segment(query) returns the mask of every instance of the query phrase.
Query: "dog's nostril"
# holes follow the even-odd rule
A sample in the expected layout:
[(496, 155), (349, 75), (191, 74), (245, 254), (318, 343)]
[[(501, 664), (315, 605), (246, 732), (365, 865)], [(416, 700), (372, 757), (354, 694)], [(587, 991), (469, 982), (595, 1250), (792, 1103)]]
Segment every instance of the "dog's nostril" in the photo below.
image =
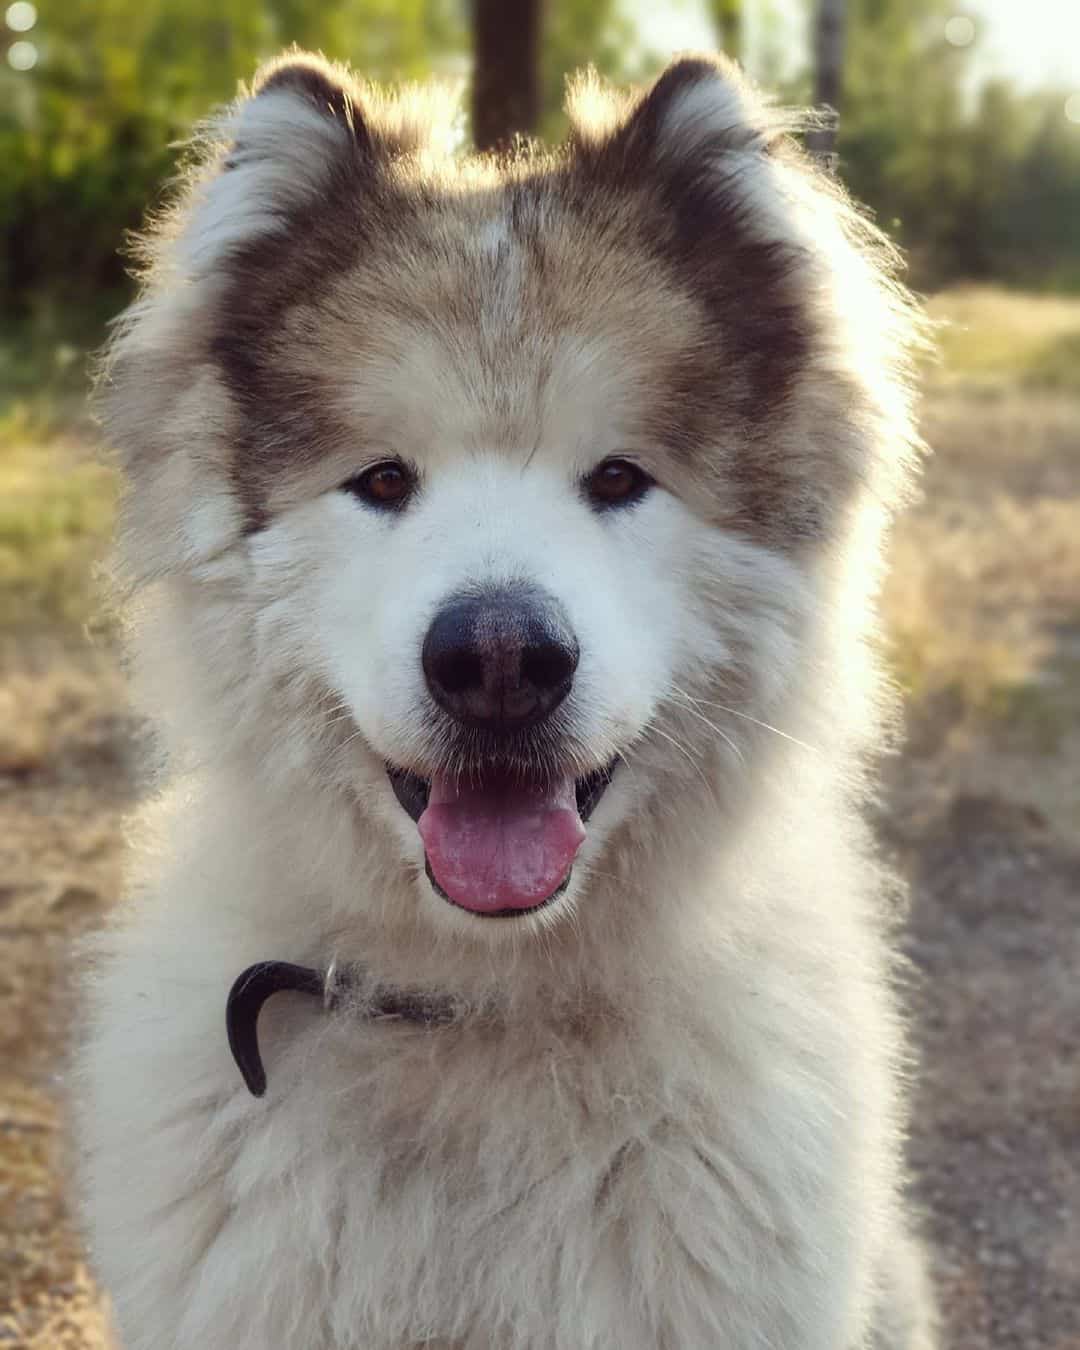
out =
[(577, 666), (579, 655), (576, 641), (566, 645), (556, 640), (528, 647), (522, 652), (521, 665), (522, 676), (530, 682), (542, 687), (556, 687), (571, 680)]
[(531, 589), (510, 588), (452, 600), (435, 618), (425, 638), (421, 660), (428, 686), (436, 702), (459, 721), (493, 730), (512, 730), (538, 721), (550, 714), (569, 693), (579, 657), (578, 645), (564, 612), (553, 598)]
[(438, 682), (445, 691), (451, 694), (458, 694), (483, 683), (483, 664), (480, 655), (463, 647), (452, 647), (436, 657), (434, 665)]

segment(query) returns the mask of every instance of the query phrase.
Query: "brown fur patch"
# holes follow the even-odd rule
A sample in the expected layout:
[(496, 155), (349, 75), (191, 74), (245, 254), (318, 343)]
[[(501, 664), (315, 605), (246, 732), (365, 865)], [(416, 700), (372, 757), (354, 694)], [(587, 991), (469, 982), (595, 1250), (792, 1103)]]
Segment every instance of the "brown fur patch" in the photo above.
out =
[[(231, 400), (229, 470), (249, 530), (263, 526), (273, 509), (311, 490), (326, 490), (378, 454), (397, 453), (417, 461), (436, 451), (448, 405), (455, 401), (473, 446), (515, 453), (541, 447), (553, 406), (579, 404), (579, 421), (593, 423), (603, 410), (585, 407), (581, 379), (567, 386), (575, 350), (598, 369), (597, 387), (609, 391), (611, 425), (660, 482), (681, 492), (709, 518), (785, 549), (823, 536), (860, 478), (858, 441), (880, 410), (857, 379), (821, 358), (832, 318), (819, 299), (821, 268), (798, 233), (762, 220), (760, 199), (746, 189), (777, 156), (797, 175), (813, 173), (766, 121), (732, 121), (745, 91), (730, 71), (707, 60), (680, 61), (637, 103), (610, 99), (604, 130), (580, 126), (561, 152), (497, 160), (435, 160), (396, 134), (403, 119), (325, 62), (297, 58), (269, 69), (255, 94), (291, 92), (306, 106), (347, 126), (315, 190), (222, 260), (220, 283), (208, 301), (194, 362), (216, 364)], [(414, 375), (405, 389), (394, 372)]]

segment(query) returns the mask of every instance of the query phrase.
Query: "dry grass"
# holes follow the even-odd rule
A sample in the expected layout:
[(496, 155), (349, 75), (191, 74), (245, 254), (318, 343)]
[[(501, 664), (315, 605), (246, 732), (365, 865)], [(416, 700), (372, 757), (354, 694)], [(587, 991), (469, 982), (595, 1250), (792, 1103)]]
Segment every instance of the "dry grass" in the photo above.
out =
[(963, 287), (944, 292), (930, 300), (929, 312), (940, 324), (938, 337), (941, 359), (937, 381), (968, 386), (1005, 386), (1027, 389), (1069, 391), (1080, 394), (1080, 302), (1070, 297), (1024, 294), (987, 287)]
[(32, 423), (14, 415), (0, 425), (0, 629), (21, 629), (79, 625), (102, 618), (101, 593), (95, 574), (112, 528), (117, 489), (116, 476), (88, 453), (80, 442), (64, 435), (40, 439)]
[(1041, 378), (1051, 352), (1080, 338), (1080, 302), (970, 289), (937, 297), (930, 308), (949, 324), (942, 331), (944, 365), (929, 375), (923, 426), (934, 455), (926, 466), (923, 501), (898, 527), (884, 603), (898, 677), (907, 693), (914, 753), (907, 756), (908, 798), (928, 811), (952, 790), (994, 793), (1034, 805), (1065, 833), (1080, 835), (1080, 359), (1071, 373), (1077, 394), (1049, 388)]

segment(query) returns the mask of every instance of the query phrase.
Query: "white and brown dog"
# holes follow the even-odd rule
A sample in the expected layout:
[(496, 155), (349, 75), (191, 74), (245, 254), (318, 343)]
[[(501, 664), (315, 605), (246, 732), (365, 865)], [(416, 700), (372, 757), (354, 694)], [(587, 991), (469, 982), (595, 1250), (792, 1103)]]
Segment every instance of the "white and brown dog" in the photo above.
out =
[(494, 161), (453, 155), (453, 107), (424, 90), (389, 99), (314, 57), (275, 62), (211, 133), (177, 205), (145, 241), (144, 288), (113, 341), (103, 377), (107, 424), (129, 476), (122, 549), (134, 585), (136, 687), (162, 729), (164, 782), (134, 899), (100, 943), (80, 1113), (86, 1222), (127, 1350), (847, 1350), (930, 1346), (930, 1312), (902, 1201), (903, 1033), (893, 992), (892, 888), (859, 817), (883, 706), (869, 643), (881, 539), (916, 449), (905, 372), (917, 324), (884, 244), (735, 71), (711, 59), (678, 60), (644, 96), (623, 98), (587, 76), (572, 87), (568, 144)]

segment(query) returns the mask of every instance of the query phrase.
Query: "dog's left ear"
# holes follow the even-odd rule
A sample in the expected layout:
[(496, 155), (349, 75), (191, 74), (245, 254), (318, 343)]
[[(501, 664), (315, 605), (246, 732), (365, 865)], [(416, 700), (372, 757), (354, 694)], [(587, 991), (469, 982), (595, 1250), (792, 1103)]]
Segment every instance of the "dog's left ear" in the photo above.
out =
[(692, 56), (673, 61), (645, 94), (630, 102), (605, 86), (589, 71), (570, 84), (567, 106), (575, 147), (586, 156), (602, 156), (607, 166), (629, 175), (640, 174), (656, 168), (695, 164), (703, 168), (710, 159), (729, 152), (767, 152), (784, 130), (781, 119), (766, 106), (732, 63), (720, 56)]
[[(904, 292), (894, 282), (897, 260), (887, 240), (850, 205), (839, 183), (800, 151), (793, 134), (816, 125), (814, 116), (774, 107), (723, 57), (691, 56), (674, 61), (645, 93), (628, 99), (588, 72), (569, 85), (570, 163), (583, 179), (590, 208), (612, 219), (611, 194), (631, 198), (634, 208), (614, 218), (646, 240), (696, 298), (717, 333), (715, 376), (729, 392), (742, 384), (748, 423), (756, 427), (764, 410), (778, 409), (811, 368), (820, 384), (838, 389), (834, 402), (798, 405), (814, 418), (782, 452), (756, 456), (754, 497), (744, 508), (785, 540), (822, 537), (856, 484), (868, 485), (876, 503), (896, 501), (918, 439), (910, 416), (909, 357), (919, 332)], [(798, 509), (784, 518), (779, 507), (786, 499)], [(845, 416), (820, 413), (841, 406)]]
[[(693, 56), (674, 61), (644, 94), (628, 101), (589, 73), (570, 85), (567, 109), (571, 124), (571, 148), (587, 176), (615, 191), (652, 188), (654, 202), (666, 210), (678, 251), (694, 255), (695, 285), (715, 283), (717, 240), (730, 244), (736, 234), (747, 248), (779, 249), (788, 260), (804, 253), (805, 235), (795, 219), (794, 198), (803, 194), (784, 167), (780, 148), (793, 126), (791, 115), (769, 105), (730, 62), (721, 57)], [(780, 281), (787, 262), (764, 269), (760, 282)], [(753, 264), (768, 262), (763, 253)]]

